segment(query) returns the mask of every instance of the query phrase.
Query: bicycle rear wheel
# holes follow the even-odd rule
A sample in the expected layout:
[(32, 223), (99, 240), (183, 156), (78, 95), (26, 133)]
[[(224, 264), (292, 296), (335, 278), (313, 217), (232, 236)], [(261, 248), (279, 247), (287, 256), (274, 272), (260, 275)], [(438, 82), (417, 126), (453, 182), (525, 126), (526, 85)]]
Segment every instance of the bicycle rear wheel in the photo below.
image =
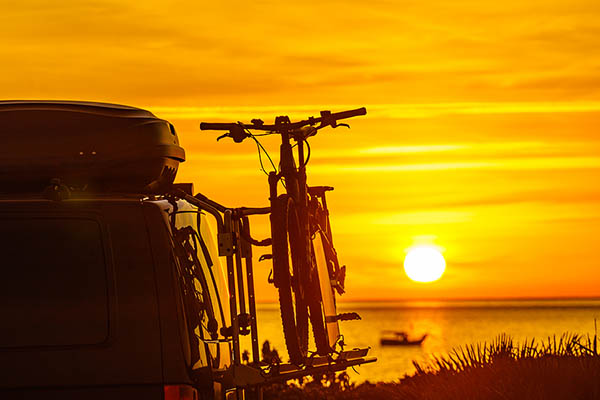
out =
[(284, 336), (290, 360), (293, 364), (302, 364), (306, 357), (308, 349), (308, 311), (305, 299), (302, 281), (307, 273), (304, 263), (302, 239), (296, 208), (293, 199), (287, 195), (279, 195), (271, 204), (271, 223), (274, 283), (278, 290), (280, 307)]

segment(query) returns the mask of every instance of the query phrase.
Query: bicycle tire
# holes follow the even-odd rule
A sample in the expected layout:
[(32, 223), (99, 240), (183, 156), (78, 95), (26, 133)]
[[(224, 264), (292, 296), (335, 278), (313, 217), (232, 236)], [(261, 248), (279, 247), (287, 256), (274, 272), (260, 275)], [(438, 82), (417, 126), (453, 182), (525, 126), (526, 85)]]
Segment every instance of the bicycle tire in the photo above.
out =
[[(320, 290), (316, 266), (312, 269), (313, 271), (311, 282), (306, 298), (306, 300), (309, 312), (309, 317), (313, 332), (317, 354), (325, 356), (331, 353), (331, 348), (329, 344), (328, 336), (326, 330), (325, 317), (322, 302), (321, 290)], [(310, 258), (314, 260), (314, 256)]]
[(337, 321), (337, 308), (335, 291), (332, 285), (333, 273), (332, 267), (338, 263), (336, 254), (331, 242), (331, 233), (327, 215), (320, 202), (312, 203), (310, 224), (311, 240), (311, 256), (313, 264), (312, 270), (314, 279), (310, 291), (318, 291), (318, 296), (310, 296), (309, 309), (317, 350), (320, 355), (327, 355), (333, 352), (340, 337), (339, 325)]
[[(329, 339), (327, 328), (326, 308), (323, 299), (323, 289), (321, 281), (313, 241), (316, 236), (312, 236), (313, 228), (319, 226), (310, 217), (306, 229), (306, 248), (307, 266), (308, 274), (303, 282), (306, 291), (305, 297), (309, 312), (309, 319), (311, 323), (317, 354), (322, 356), (326, 356), (332, 353), (332, 343)], [(324, 283), (330, 285), (330, 280), (326, 276)]]
[[(318, 295), (310, 296), (308, 302), (310, 314), (310, 318), (317, 347), (317, 353), (320, 355), (327, 355), (333, 352), (340, 337), (340, 332), (338, 323), (336, 317), (337, 316), (335, 292), (332, 286), (328, 266), (331, 261), (327, 254), (327, 249), (328, 243), (324, 232), (318, 229), (312, 238), (311, 244), (311, 248), (314, 265), (313, 272), (314, 281), (311, 285), (311, 291), (317, 291)], [(315, 246), (316, 244), (320, 247), (319, 252)]]
[(271, 226), (272, 236), (273, 270), (275, 285), (278, 290), (281, 316), (285, 341), (291, 363), (299, 365), (304, 363), (308, 350), (308, 308), (305, 301), (300, 278), (306, 274), (302, 254), (303, 250), (298, 218), (294, 201), (289, 195), (279, 195), (271, 204)]

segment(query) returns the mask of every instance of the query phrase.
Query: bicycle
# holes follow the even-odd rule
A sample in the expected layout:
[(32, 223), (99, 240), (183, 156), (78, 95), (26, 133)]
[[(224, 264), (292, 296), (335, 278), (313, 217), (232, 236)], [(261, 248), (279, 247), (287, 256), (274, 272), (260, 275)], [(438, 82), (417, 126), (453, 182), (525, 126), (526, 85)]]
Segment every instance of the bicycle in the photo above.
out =
[[(216, 139), (230, 137), (238, 144), (248, 138), (254, 139), (261, 146), (251, 130), (264, 131), (268, 134), (277, 134), (281, 136), (280, 155), (280, 171), (268, 173), (272, 243), (273, 281), (278, 290), (284, 336), (291, 362), (300, 366), (305, 362), (308, 352), (308, 320), (310, 320), (317, 349), (316, 354), (327, 356), (334, 352), (341, 338), (338, 321), (361, 318), (355, 313), (337, 314), (334, 289), (341, 295), (344, 291), (345, 267), (340, 267), (333, 243), (325, 192), (334, 188), (322, 186), (312, 187), (307, 186), (306, 166), (310, 158), (310, 148), (307, 139), (326, 127), (350, 126), (337, 121), (366, 114), (365, 107), (336, 113), (322, 111), (319, 116), (292, 123), (288, 116), (277, 117), (272, 125), (264, 124), (263, 120), (253, 119), (250, 124), (236, 123), (201, 123), (199, 129), (229, 131)], [(278, 194), (278, 185), (282, 180), (286, 193)], [(297, 167), (292, 149), (296, 146), (298, 165)], [(292, 147), (291, 140), (297, 143)], [(305, 145), (308, 152), (305, 158)]]

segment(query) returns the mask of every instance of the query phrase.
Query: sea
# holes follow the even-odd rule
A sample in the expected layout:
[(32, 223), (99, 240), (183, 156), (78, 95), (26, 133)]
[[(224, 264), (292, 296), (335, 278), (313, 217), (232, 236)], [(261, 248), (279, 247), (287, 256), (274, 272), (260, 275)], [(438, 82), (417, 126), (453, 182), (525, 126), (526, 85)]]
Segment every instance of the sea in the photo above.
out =
[[(492, 341), (501, 334), (508, 334), (517, 342), (534, 339), (540, 341), (566, 333), (595, 336), (596, 324), (600, 324), (600, 299), (562, 299), (558, 300), (477, 300), (365, 302), (341, 303), (337, 306), (340, 312), (357, 312), (363, 320), (340, 322), (346, 349), (370, 347), (369, 356), (376, 357), (378, 361), (347, 370), (351, 380), (356, 383), (367, 381), (396, 381), (415, 372), (413, 360), (424, 364), (435, 355), (443, 355), (461, 346)], [(287, 357), (278, 304), (274, 303), (257, 304), (258, 331), (260, 343), (268, 340), (285, 361)], [(406, 331), (410, 338), (417, 338), (424, 334), (428, 334), (421, 346), (380, 346), (380, 340), (385, 331)], [(242, 347), (249, 347), (247, 342)]]

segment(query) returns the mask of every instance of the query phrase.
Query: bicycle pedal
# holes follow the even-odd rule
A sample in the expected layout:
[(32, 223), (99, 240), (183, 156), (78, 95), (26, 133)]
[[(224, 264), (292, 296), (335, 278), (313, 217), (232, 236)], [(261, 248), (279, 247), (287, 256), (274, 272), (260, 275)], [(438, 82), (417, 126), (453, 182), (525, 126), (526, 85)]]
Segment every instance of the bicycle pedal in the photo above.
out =
[(354, 312), (351, 312), (347, 313), (341, 313), (333, 317), (329, 316), (326, 317), (326, 322), (349, 321), (347, 320), (360, 320), (362, 319), (358, 313)]

